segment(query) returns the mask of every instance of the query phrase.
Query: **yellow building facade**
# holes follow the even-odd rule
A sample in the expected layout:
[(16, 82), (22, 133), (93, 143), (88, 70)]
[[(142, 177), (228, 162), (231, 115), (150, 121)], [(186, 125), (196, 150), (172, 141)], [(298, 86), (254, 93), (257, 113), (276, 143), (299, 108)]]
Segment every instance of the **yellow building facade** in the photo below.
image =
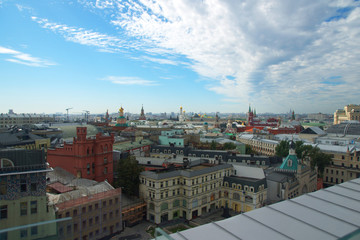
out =
[(353, 120), (360, 121), (360, 105), (350, 104), (346, 106), (345, 105), (344, 110), (340, 109), (336, 110), (336, 111), (334, 114), (334, 124), (338, 124), (344, 121), (348, 121)]

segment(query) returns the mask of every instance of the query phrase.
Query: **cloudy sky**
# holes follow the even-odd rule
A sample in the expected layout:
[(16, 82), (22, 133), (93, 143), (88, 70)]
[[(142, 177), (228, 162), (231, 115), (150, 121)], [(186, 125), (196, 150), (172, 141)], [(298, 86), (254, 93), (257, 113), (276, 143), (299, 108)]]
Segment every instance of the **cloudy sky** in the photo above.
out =
[(281, 113), (294, 109), (296, 113), (315, 112), (331, 113), (347, 104), (360, 104), (360, 1), (303, 0), (297, 1), (265, 0), (261, 1), (249, 0), (173, 0), (141, 0), (137, 1), (111, 0), (80, 0), (76, 1), (62, 0), (0, 0), (0, 112), (6, 113), (10, 108), (17, 112), (51, 113), (63, 112), (70, 106), (75, 114), (88, 110), (92, 113), (115, 112), (122, 105), (128, 112), (139, 113), (143, 103), (146, 112), (177, 112), (181, 105), (187, 112), (246, 112), (250, 103), (259, 113), (268, 112)]

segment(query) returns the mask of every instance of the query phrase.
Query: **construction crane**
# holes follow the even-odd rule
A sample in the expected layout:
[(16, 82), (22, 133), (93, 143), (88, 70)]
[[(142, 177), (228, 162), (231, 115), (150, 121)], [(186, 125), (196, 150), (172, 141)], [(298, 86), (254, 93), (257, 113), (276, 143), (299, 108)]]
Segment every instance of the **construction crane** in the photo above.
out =
[(67, 113), (67, 120), (69, 123), (69, 110), (73, 109), (73, 107), (69, 108), (66, 109)]
[(85, 112), (85, 118), (87, 124), (88, 122), (88, 116), (89, 118), (90, 111), (86, 110), (82, 110)]

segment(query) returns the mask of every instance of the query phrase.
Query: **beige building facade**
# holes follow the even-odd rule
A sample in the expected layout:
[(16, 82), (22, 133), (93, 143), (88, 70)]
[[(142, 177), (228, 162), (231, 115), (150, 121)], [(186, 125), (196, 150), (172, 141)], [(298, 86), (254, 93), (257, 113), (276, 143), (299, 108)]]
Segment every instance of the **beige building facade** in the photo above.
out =
[[(158, 173), (147, 171), (140, 174), (140, 197), (144, 198), (147, 203), (147, 220), (157, 224), (171, 220), (174, 220), (180, 217), (189, 220), (223, 207), (227, 206), (238, 212), (245, 212), (261, 206), (266, 196), (266, 182), (264, 178), (262, 184), (248, 179), (242, 179), (234, 176), (234, 170), (232, 164), (212, 165), (208, 165), (200, 164), (189, 169), (168, 171), (169, 172)], [(262, 193), (260, 195), (258, 189)]]
[(334, 114), (334, 124), (338, 124), (344, 121), (348, 121), (353, 120), (360, 121), (360, 105), (351, 104), (344, 107), (344, 110), (340, 109), (336, 110), (336, 111)]
[(354, 146), (350, 147), (344, 146), (334, 146), (330, 149), (325, 149), (320, 146), (321, 151), (331, 155), (332, 159), (331, 165), (325, 168), (323, 180), (325, 185), (332, 185), (342, 183), (360, 177), (360, 150)]

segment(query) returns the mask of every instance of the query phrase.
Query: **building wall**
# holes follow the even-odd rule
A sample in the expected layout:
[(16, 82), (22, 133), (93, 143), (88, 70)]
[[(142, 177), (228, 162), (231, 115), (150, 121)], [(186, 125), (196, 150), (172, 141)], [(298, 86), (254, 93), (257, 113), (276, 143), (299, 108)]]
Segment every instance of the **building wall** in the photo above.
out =
[(67, 217), (71, 217), (72, 221), (61, 222), (58, 226), (58, 231), (59, 239), (99, 239), (113, 234), (122, 230), (121, 201), (121, 189), (114, 189), (103, 194), (99, 193), (93, 196), (85, 197), (61, 203), (56, 205), (58, 209), (56, 214), (58, 219)]
[(114, 136), (102, 136), (101, 134), (97, 134), (95, 138), (86, 138), (86, 127), (77, 127), (77, 138), (75, 138), (72, 144), (63, 143), (65, 144), (62, 148), (50, 149), (48, 151), (48, 161), (50, 166), (54, 167), (58, 166), (68, 171), (78, 177), (90, 179), (101, 182), (106, 180), (112, 184), (113, 180), (113, 156), (112, 152), (113, 148)]
[(222, 191), (223, 196), (222, 197), (222, 206), (227, 206), (236, 212), (246, 212), (263, 206), (267, 198), (267, 189), (263, 183), (258, 190), (251, 186), (233, 183), (231, 185), (227, 182), (225, 182)]
[(350, 152), (324, 152), (332, 155), (332, 164), (325, 168), (323, 180), (325, 185), (332, 185), (344, 182), (360, 177), (360, 151), (356, 151)]
[(232, 167), (224, 169), (190, 178), (181, 176), (169, 178), (161, 180), (154, 180), (150, 178), (141, 177), (140, 192), (140, 197), (143, 197), (147, 203), (147, 219), (158, 224), (159, 223), (176, 219), (180, 217), (190, 220), (210, 211), (221, 207), (221, 203), (220, 199), (221, 193), (220, 194), (223, 176), (232, 174)]
[(250, 145), (253, 150), (259, 154), (269, 156), (274, 156), (275, 154), (275, 149), (279, 142), (262, 139), (252, 138), (245, 138), (237, 137), (237, 140), (241, 142), (242, 143)]
[[(0, 175), (0, 207), (1, 211), (0, 222), (0, 229), (3, 229), (49, 221), (55, 219), (55, 213), (54, 209), (48, 206), (46, 194), (46, 173), (45, 164), (40, 165), (30, 165), (32, 159), (27, 157), (28, 165), (14, 165), (14, 171), (8, 172), (3, 168), (1, 168), (2, 177)], [(7, 232), (7, 239), (33, 239), (44, 238), (56, 235), (56, 224), (45, 224), (47, 225), (33, 226), (32, 228), (28, 228)], [(13, 158), (26, 158), (29, 153), (24, 151), (14, 150)], [(12, 161), (10, 156), (7, 161)], [(44, 161), (44, 156), (42, 153), (42, 158)], [(0, 160), (3, 161), (4, 157)]]
[[(223, 185), (224, 177), (232, 175), (233, 171), (232, 167), (219, 170), (205, 174), (196, 176), (190, 178), (182, 176), (171, 177), (159, 180), (155, 180), (141, 175), (140, 196), (146, 200), (147, 204), (147, 220), (158, 224), (169, 220), (173, 220), (181, 217), (190, 220), (216, 209), (227, 206), (238, 212), (245, 212), (262, 206), (266, 200), (267, 194), (265, 184), (257, 190), (252, 189), (248, 186), (238, 188), (238, 185), (234, 186)], [(238, 194), (239, 198), (235, 195)]]
[(338, 124), (344, 121), (355, 120), (360, 121), (360, 105), (357, 105), (351, 104), (344, 107), (344, 110), (336, 110), (336, 112), (334, 114), (334, 124)]
[(17, 125), (26, 125), (39, 123), (44, 122), (54, 121), (54, 118), (47, 115), (27, 114), (5, 114), (1, 113), (0, 116), (0, 128), (5, 128), (6, 126)]

